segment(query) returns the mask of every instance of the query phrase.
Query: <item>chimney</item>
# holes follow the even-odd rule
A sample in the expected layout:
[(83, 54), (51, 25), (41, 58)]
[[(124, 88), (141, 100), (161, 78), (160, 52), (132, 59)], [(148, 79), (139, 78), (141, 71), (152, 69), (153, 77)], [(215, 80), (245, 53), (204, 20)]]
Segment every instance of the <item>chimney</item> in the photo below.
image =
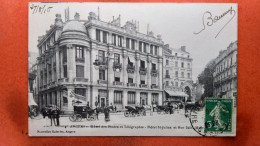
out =
[(76, 13), (74, 17), (75, 20), (80, 20), (80, 16), (79, 13), (76, 12)]
[(181, 46), (181, 51), (187, 52), (186, 51), (186, 46)]

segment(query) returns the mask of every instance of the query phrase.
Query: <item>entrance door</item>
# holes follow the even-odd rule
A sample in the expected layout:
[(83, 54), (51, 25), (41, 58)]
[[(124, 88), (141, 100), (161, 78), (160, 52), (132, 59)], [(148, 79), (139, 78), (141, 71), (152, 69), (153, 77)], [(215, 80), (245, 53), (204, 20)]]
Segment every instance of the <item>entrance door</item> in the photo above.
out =
[(101, 106), (100, 104), (101, 107), (105, 107), (106, 103), (105, 104), (106, 100), (104, 97), (101, 97), (101, 103), (100, 101)]
[(141, 93), (140, 95), (140, 99), (141, 105), (147, 105), (148, 103), (148, 98), (147, 100), (148, 96), (147, 98), (147, 93)]

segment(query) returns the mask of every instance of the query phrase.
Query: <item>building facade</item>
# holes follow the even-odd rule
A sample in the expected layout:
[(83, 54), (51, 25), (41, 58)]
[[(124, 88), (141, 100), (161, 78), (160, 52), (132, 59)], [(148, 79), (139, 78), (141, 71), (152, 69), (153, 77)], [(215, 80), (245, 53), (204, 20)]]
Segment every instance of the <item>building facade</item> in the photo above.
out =
[(38, 98), (38, 102), (41, 107), (51, 104), (56, 105), (65, 111), (73, 111), (73, 103), (80, 102), (84, 104), (88, 104), (93, 108), (97, 106), (114, 105), (119, 109), (123, 109), (125, 105), (151, 105), (152, 101), (162, 105), (162, 100), (163, 88), (162, 84), (163, 72), (162, 74), (163, 67), (162, 50), (163, 42), (160, 35), (155, 37), (152, 32), (145, 34), (139, 33), (137, 24), (132, 21), (127, 21), (125, 25), (121, 27), (120, 17), (110, 22), (102, 22), (94, 12), (90, 12), (87, 20), (81, 20), (80, 15), (76, 13), (73, 20), (66, 19), (63, 23), (60, 13), (56, 15), (55, 24), (51, 26), (44, 36), (39, 37), (38, 47), (39, 51), (37, 77), (37, 88), (39, 89)]
[(237, 41), (236, 41), (234, 42), (233, 42), (228, 46), (226, 50), (224, 50), (220, 51), (218, 56), (215, 60), (215, 64), (213, 76), (214, 80), (213, 78), (213, 95), (214, 97), (225, 98), (232, 98), (236, 99), (237, 89)]
[(176, 49), (170, 48), (168, 44), (163, 46), (163, 65), (164, 63), (163, 71), (164, 75), (163, 76), (163, 80), (164, 88), (166, 92), (165, 97), (173, 96), (175, 99), (173, 100), (182, 100), (186, 101), (189, 100), (193, 100), (192, 96), (193, 90), (192, 92), (193, 87), (192, 74), (192, 59), (189, 52), (186, 51), (186, 47), (184, 45), (180, 48)]

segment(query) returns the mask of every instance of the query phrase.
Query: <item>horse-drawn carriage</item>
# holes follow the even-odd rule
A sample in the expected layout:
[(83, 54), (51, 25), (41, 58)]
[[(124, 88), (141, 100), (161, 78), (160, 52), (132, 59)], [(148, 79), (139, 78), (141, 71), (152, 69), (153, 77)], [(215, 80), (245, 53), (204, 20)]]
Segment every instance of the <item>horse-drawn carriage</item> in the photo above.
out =
[(140, 116), (146, 116), (146, 112), (144, 107), (140, 107), (138, 106), (134, 107), (130, 106), (126, 106), (124, 107), (128, 110), (125, 110), (124, 115), (126, 117), (133, 116), (131, 117)]
[(164, 100), (164, 105), (157, 105), (156, 109), (158, 114), (167, 114), (172, 112), (173, 114), (174, 112), (178, 106), (174, 101), (170, 101), (166, 100), (165, 102)]
[(96, 120), (97, 118), (97, 114), (95, 113), (95, 109), (91, 109), (90, 107), (86, 107), (85, 105), (74, 105), (74, 114), (69, 117), (70, 121), (75, 122), (77, 121), (78, 122), (82, 120), (84, 118), (85, 118), (89, 121)]

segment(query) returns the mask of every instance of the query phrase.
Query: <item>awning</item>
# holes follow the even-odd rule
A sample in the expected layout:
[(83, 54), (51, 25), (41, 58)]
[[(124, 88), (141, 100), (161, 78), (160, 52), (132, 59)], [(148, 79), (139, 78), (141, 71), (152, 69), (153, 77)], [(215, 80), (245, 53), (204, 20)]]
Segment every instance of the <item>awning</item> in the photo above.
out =
[(28, 104), (29, 106), (33, 105), (37, 105), (35, 101), (34, 102), (33, 94), (32, 93), (28, 93)]
[(128, 61), (132, 62), (134, 65), (135, 59), (131, 57), (128, 57), (129, 60)]
[(177, 91), (165, 90), (170, 96), (176, 96), (187, 97), (189, 96), (185, 93), (181, 91)]

